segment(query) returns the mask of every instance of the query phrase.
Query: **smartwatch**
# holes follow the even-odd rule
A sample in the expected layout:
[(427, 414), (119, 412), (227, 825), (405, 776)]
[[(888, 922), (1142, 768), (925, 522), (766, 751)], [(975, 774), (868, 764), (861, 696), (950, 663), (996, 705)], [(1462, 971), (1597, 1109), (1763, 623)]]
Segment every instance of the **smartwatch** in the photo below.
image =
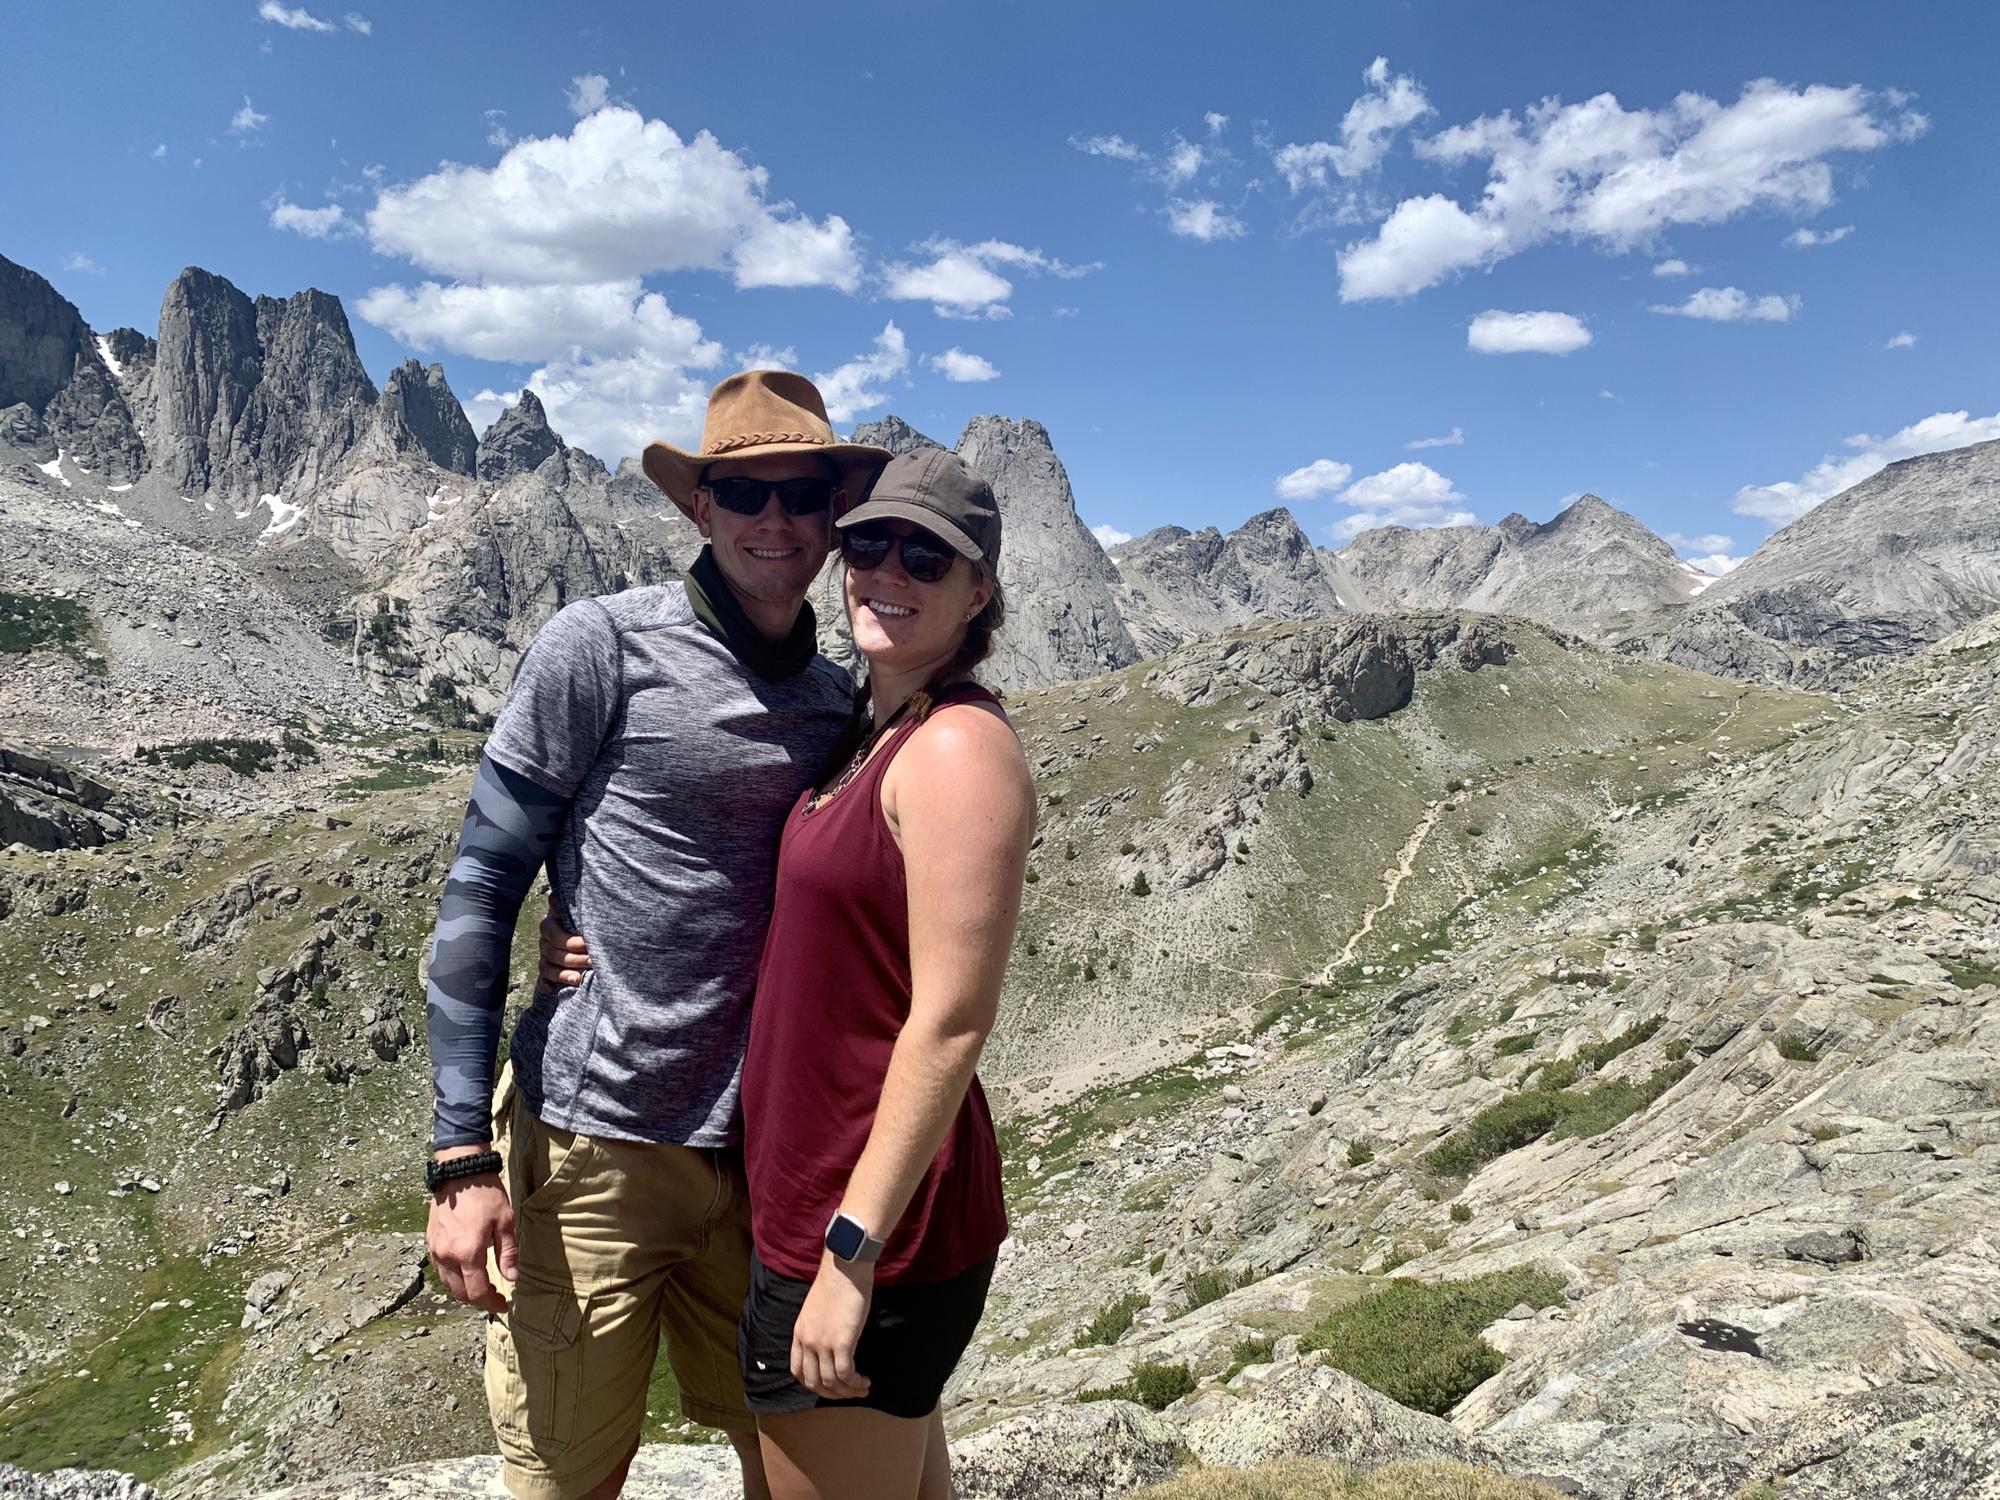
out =
[(829, 1221), (824, 1236), (824, 1247), (844, 1263), (872, 1263), (880, 1258), (885, 1248), (885, 1241), (871, 1236), (860, 1221), (843, 1212), (836, 1212)]

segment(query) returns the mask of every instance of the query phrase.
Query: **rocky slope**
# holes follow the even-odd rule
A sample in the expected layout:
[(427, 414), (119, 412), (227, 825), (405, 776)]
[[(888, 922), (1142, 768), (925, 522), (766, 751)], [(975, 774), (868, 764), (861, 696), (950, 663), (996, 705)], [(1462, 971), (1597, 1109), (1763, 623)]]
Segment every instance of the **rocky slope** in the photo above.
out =
[(1394, 526), (1363, 532), (1330, 559), (1333, 576), (1357, 608), (1460, 608), (1521, 615), (1593, 637), (1603, 637), (1634, 616), (1685, 601), (1699, 592), (1705, 581), (1642, 523), (1593, 496), (1585, 494), (1548, 522), (1539, 525), (1515, 512), (1496, 525), (1416, 530)]
[(1286, 508), (1261, 513), (1226, 535), (1211, 527), (1192, 534), (1179, 527), (1160, 527), (1111, 550), (1119, 572), (1119, 606), (1143, 655), (1156, 656), (1192, 637), (1265, 621), (1317, 619), (1335, 614), (1345, 607), (1327, 565)]
[[(1012, 1233), (987, 1323), (949, 1397), (966, 1495), (1124, 1494), (1196, 1458), (1232, 1468), (1295, 1452), (1369, 1465), (1423, 1455), (1551, 1481), (1573, 1496), (1730, 1496), (1759, 1481), (1818, 1496), (1973, 1495), (2000, 1474), (2000, 1256), (1987, 1229), (2000, 1215), (2000, 786), (2000, 622), (1974, 628), (1834, 699), (1724, 682), (1473, 615), (1269, 625), (1015, 701), (1045, 808), (1026, 915), (986, 1073), (1005, 1126)], [(286, 795), (318, 809), (197, 825), (111, 850), (0, 855), (0, 962), (45, 981), (0, 1008), (0, 1084), (25, 1131), (0, 1178), (0, 1323), (8, 1332), (0, 1461), (67, 1459), (136, 1471), (174, 1494), (433, 1495), (491, 1483), (490, 1460), (341, 1480), (339, 1474), (487, 1451), (477, 1380), (478, 1322), (417, 1287), (417, 1205), (406, 1184), (427, 1101), (414, 962), (463, 793), (455, 779), (400, 792)], [(1437, 1414), (1409, 1409), (1357, 1379), (1400, 1380), (1397, 1367), (1352, 1365), (1374, 1298), (1499, 1276), (1528, 1289), (1465, 1336), (1491, 1356)], [(674, 1446), (647, 1449), (636, 1494), (728, 1494), (726, 1459)], [(1150, 1371), (1179, 1371), (1158, 1414), (1113, 1398)], [(648, 1437), (680, 1431), (664, 1394)]]
[(49, 462), (63, 453), (112, 482), (129, 482), (146, 469), (147, 452), (110, 362), (119, 357), (87, 327), (76, 308), (40, 276), (0, 256), (0, 439), (33, 454), (38, 462)]
[(1642, 648), (1700, 670), (1767, 681), (1827, 682), (1872, 659), (1907, 655), (2000, 608), (2000, 441), (1902, 460), (1818, 506), (1768, 539), (1753, 555)]

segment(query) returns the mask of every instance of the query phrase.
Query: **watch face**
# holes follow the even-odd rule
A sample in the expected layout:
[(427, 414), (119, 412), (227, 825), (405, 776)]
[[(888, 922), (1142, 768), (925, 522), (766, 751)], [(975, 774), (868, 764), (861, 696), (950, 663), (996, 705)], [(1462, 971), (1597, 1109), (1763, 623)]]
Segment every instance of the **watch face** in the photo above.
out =
[(857, 1221), (845, 1215), (837, 1214), (829, 1224), (825, 1238), (826, 1247), (839, 1258), (851, 1261), (859, 1254), (865, 1242), (866, 1234), (864, 1227)]

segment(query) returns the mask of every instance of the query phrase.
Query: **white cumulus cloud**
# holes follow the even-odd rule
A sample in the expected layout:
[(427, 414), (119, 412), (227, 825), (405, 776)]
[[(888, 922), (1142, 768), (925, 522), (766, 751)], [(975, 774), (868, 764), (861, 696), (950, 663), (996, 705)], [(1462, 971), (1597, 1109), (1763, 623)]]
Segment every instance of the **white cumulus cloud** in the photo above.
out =
[(1341, 503), (1357, 508), (1334, 525), (1333, 532), (1339, 538), (1350, 539), (1362, 531), (1386, 525), (1400, 525), (1415, 528), (1467, 525), (1476, 524), (1476, 517), (1462, 505), (1466, 497), (1457, 491), (1448, 478), (1420, 462), (1404, 462), (1355, 482), (1338, 496)]
[(1238, 238), (1248, 232), (1242, 221), (1213, 200), (1172, 200), (1166, 210), (1169, 226), (1176, 235), (1205, 242)]
[(973, 383), (989, 381), (999, 377), (1000, 372), (988, 359), (955, 346), (941, 354), (928, 357), (925, 363), (950, 381), (956, 383)]
[(583, 349), (596, 358), (644, 356), (667, 362), (707, 368), (721, 361), (722, 347), (704, 338), (698, 322), (674, 313), (660, 293), (644, 291), (637, 277), (614, 282), (577, 285), (484, 285), (424, 283), (414, 289), (395, 284), (370, 290), (355, 305), (362, 317), (418, 350), (442, 349), (496, 362), (523, 362), (575, 357)]
[(259, 130), (268, 123), (270, 116), (256, 111), (250, 99), (246, 94), (242, 108), (233, 115), (228, 128), (229, 133), (241, 136), (249, 135)]
[(355, 227), (340, 204), (329, 204), (319, 209), (308, 209), (292, 203), (280, 195), (271, 206), (269, 221), (271, 227), (315, 239), (329, 239), (353, 232)]
[(403, 257), (428, 270), (461, 278), (522, 283), (587, 283), (689, 269), (729, 271), (738, 286), (819, 286), (853, 291), (861, 270), (848, 224), (836, 214), (816, 222), (768, 194), (768, 173), (725, 148), (706, 130), (685, 141), (666, 124), (613, 104), (579, 120), (568, 135), (520, 139), (490, 169), (448, 163), (427, 176), (384, 190), (366, 217), (370, 242), (378, 253)]
[(1404, 445), (1407, 450), (1419, 450), (1462, 445), (1466, 439), (1463, 428), (1455, 425), (1448, 434), (1442, 436), (1421, 438), (1408, 442)]
[(1230, 121), (1230, 116), (1219, 112), (1209, 111), (1204, 116), (1204, 122), (1208, 132), (1211, 137), (1219, 135), (1226, 129)]
[(1563, 355), (1592, 343), (1592, 335), (1579, 318), (1567, 313), (1554, 311), (1510, 312), (1489, 309), (1475, 316), (1468, 325), (1467, 346), (1477, 352), (1493, 354), (1532, 352)]
[(1276, 478), (1274, 492), (1278, 498), (1289, 501), (1304, 501), (1334, 493), (1347, 483), (1352, 473), (1351, 465), (1324, 458)]
[(288, 7), (275, 0), (263, 0), (257, 12), (259, 18), (289, 29), (328, 33), (336, 30), (335, 24), (313, 14), (302, 7)]
[(916, 247), (930, 258), (918, 263), (892, 262), (884, 268), (884, 291), (891, 299), (930, 302), (938, 317), (999, 319), (1012, 315), (1009, 303), (1015, 285), (1000, 268), (1028, 274), (1048, 274), (1072, 280), (1099, 268), (1098, 264), (1072, 265), (1007, 241), (989, 240), (967, 245), (941, 236)]
[(1700, 571), (1715, 577), (1723, 576), (1744, 561), (1745, 557), (1737, 552), (1735, 539), (1727, 534), (1712, 533), (1690, 536), (1670, 531), (1664, 538), (1681, 556), (1683, 561)]
[(1830, 245), (1839, 242), (1853, 233), (1854, 226), (1847, 225), (1824, 231), (1816, 231), (1802, 226), (1787, 237), (1784, 242), (1788, 247), (1801, 248)]
[(1907, 109), (1907, 98), (1860, 87), (1790, 86), (1760, 78), (1728, 104), (1688, 91), (1660, 109), (1626, 109), (1609, 93), (1567, 106), (1554, 98), (1443, 130), (1417, 143), (1418, 154), (1448, 168), (1483, 162), (1487, 178), (1479, 200), (1468, 208), (1438, 193), (1400, 202), (1373, 238), (1350, 243), (1339, 255), (1340, 297), (1346, 302), (1413, 294), (1465, 270), (1492, 264), (1560, 236), (1623, 252), (1643, 249), (1674, 225), (1720, 223), (1751, 211), (1818, 212), (1834, 201), (1834, 157), (1915, 139), (1929, 127), (1925, 117)]
[(1685, 260), (1673, 258), (1656, 263), (1652, 268), (1652, 273), (1655, 277), (1668, 278), (1682, 277), (1691, 274), (1691, 268)]
[(1187, 183), (1199, 172), (1203, 162), (1202, 148), (1194, 143), (1181, 140), (1175, 142), (1160, 165), (1159, 169), (1168, 188), (1177, 188)]
[(566, 104), (573, 114), (581, 117), (591, 115), (611, 103), (609, 80), (602, 74), (591, 73), (574, 76), (565, 92)]
[(906, 372), (910, 361), (905, 336), (892, 320), (875, 339), (869, 351), (831, 370), (811, 377), (823, 396), (830, 421), (843, 426), (864, 412), (883, 405), (891, 398), (887, 383)]
[(1918, 342), (1916, 334), (1906, 331), (1902, 331), (1893, 336), (1885, 343), (1884, 348), (1890, 350), (1913, 347)]
[(1409, 75), (1390, 75), (1387, 59), (1378, 55), (1364, 72), (1365, 91), (1351, 103), (1340, 124), (1337, 141), (1316, 141), (1286, 145), (1273, 152), (1273, 161), (1293, 194), (1329, 186), (1330, 174), (1346, 179), (1363, 175), (1378, 166), (1400, 130), (1433, 111), (1421, 86)]
[(1735, 287), (1714, 288), (1705, 287), (1695, 291), (1681, 304), (1654, 304), (1651, 309), (1654, 313), (1711, 321), (1755, 321), (1788, 322), (1801, 310), (1802, 302), (1798, 296), (1766, 295), (1757, 298)]
[(367, 17), (355, 12), (349, 12), (344, 15), (344, 22), (349, 30), (364, 36), (372, 35), (373, 24)]
[(2000, 413), (1974, 419), (1965, 411), (1935, 413), (1884, 438), (1859, 433), (1844, 439), (1849, 455), (1828, 455), (1798, 480), (1740, 488), (1731, 505), (1736, 512), (1780, 525), (1794, 521), (1827, 499), (1867, 479), (1894, 461), (2000, 438)]
[(1146, 155), (1137, 145), (1118, 134), (1102, 134), (1088, 137), (1071, 136), (1071, 143), (1074, 148), (1087, 154), (1125, 161), (1139, 161)]
[(1132, 540), (1132, 534), (1105, 523), (1101, 523), (1090, 528), (1093, 535), (1106, 550)]

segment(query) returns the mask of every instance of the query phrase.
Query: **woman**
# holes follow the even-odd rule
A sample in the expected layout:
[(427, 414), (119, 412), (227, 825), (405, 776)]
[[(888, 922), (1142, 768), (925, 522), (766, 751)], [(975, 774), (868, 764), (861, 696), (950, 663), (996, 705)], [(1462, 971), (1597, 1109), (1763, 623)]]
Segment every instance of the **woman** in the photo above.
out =
[(995, 1010), (1015, 929), (1033, 823), (1033, 796), (1023, 753), (995, 697), (969, 680), (1004, 612), (996, 574), (1001, 522), (989, 485), (952, 454), (929, 449), (889, 463), (866, 503), (840, 520), (846, 606), (857, 648), (867, 661), (865, 733), (827, 779), (800, 799), (783, 831), (773, 912), (759, 975), (741, 1097), (756, 1256), (738, 1344), (774, 1500), (946, 1500), (952, 1491), (938, 1396), (977, 1326), (1005, 1221), (994, 1127), (973, 1071)]

